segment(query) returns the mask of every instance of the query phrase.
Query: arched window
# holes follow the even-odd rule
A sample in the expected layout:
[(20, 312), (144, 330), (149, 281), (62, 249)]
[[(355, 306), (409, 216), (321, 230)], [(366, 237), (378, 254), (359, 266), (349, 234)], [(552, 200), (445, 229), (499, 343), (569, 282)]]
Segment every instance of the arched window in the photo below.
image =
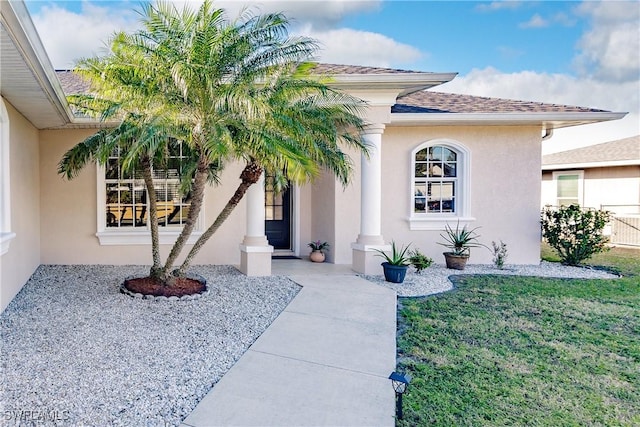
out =
[(9, 119), (7, 110), (3, 99), (0, 97), (0, 256), (4, 254), (8, 251), (10, 242), (16, 235), (11, 230), (10, 185), (10, 161), (9, 154), (10, 138)]
[(469, 216), (469, 174), (470, 154), (464, 146), (454, 141), (446, 140), (435, 140), (422, 144), (412, 151), (411, 171), (412, 176), (411, 189), (410, 225), (411, 229), (442, 229), (446, 223), (458, 220), (462, 223), (473, 221)]

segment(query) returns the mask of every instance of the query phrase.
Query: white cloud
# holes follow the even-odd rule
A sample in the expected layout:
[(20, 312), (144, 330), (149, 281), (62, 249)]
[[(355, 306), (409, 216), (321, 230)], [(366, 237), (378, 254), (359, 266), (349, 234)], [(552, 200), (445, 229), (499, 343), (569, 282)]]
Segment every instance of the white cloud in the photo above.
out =
[(388, 37), (377, 33), (344, 29), (315, 32), (309, 29), (302, 31), (307, 35), (318, 40), (322, 47), (319, 60), (323, 62), (330, 63), (387, 67), (396, 67), (404, 63), (411, 63), (420, 59), (424, 59), (425, 55), (414, 47), (400, 43)]
[(487, 3), (482, 3), (476, 6), (476, 10), (481, 11), (492, 11), (508, 9), (516, 9), (521, 7), (523, 3), (522, 1), (508, 0), (503, 0), (499, 1), (494, 1), (490, 3), (486, 4)]
[[(225, 8), (233, 20), (244, 8), (249, 7), (261, 13), (282, 12), (293, 21), (292, 31), (317, 38), (324, 47), (322, 54), (322, 60), (353, 64), (357, 62), (363, 65), (389, 66), (393, 63), (408, 63), (423, 56), (418, 50), (410, 46), (398, 43), (381, 34), (345, 29), (332, 29), (333, 26), (347, 15), (377, 9), (380, 5), (382, 0), (334, 0), (324, 1), (308, 0), (286, 1), (277, 0), (249, 1), (224, 1), (214, 2), (214, 7)], [(140, 7), (127, 2), (115, 7), (103, 7), (94, 2), (82, 1), (82, 10), (78, 13), (67, 10), (54, 4), (41, 7), (32, 17), (45, 47), (55, 68), (61, 69), (71, 68), (77, 59), (98, 54), (110, 36), (117, 30), (131, 31), (138, 26), (139, 17), (136, 12)], [(171, 2), (179, 9), (186, 7), (196, 9), (202, 4), (202, 0), (176, 0)], [(384, 56), (379, 54), (385, 52)]]
[(65, 69), (72, 68), (76, 60), (85, 57), (89, 57), (99, 53), (104, 48), (106, 40), (117, 30), (130, 30), (137, 25), (137, 15), (131, 11), (119, 9), (116, 13), (111, 9), (83, 1), (81, 13), (75, 13), (59, 7), (55, 4), (44, 6), (32, 18), (45, 48), (55, 69)]
[(352, 14), (376, 10), (381, 6), (382, 0), (270, 0), (244, 1), (223, 0), (213, 4), (226, 10), (234, 18), (242, 8), (248, 5), (258, 8), (261, 13), (283, 12), (287, 17), (300, 24), (319, 29), (326, 29), (335, 26), (345, 17)]
[(519, 28), (525, 28), (523, 29), (534, 28), (541, 28), (549, 26), (549, 22), (543, 18), (539, 14), (535, 14), (528, 20), (530, 21), (524, 22), (519, 24)]
[(591, 27), (582, 37), (578, 45), (580, 53), (575, 59), (575, 63), (578, 70), (582, 75), (590, 75), (602, 80), (623, 82), (632, 81), (638, 81), (640, 74), (640, 3), (633, 1), (607, 2), (585, 2), (580, 5), (577, 12), (591, 19)]

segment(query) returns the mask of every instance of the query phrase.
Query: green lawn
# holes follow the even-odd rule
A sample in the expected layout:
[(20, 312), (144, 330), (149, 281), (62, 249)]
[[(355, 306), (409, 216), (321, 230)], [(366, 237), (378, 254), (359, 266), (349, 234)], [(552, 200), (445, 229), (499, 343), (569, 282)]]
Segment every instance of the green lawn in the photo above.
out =
[[(399, 368), (408, 372), (414, 377), (404, 398), (404, 420), (398, 422), (399, 426), (515, 425), (524, 426), (640, 426), (640, 250), (614, 249), (594, 258), (590, 263), (616, 269), (626, 277), (615, 280), (570, 280), (507, 276), (486, 276), (468, 277), (458, 282), (454, 291), (432, 297), (400, 299), (398, 347)], [(550, 258), (545, 248), (543, 257)]]

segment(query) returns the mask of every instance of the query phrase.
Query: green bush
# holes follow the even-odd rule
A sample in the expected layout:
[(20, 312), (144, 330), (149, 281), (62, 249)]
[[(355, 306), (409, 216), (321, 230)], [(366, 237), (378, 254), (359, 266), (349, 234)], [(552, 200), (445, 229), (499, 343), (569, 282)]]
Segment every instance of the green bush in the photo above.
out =
[(409, 260), (412, 265), (416, 268), (418, 275), (423, 270), (429, 267), (433, 264), (433, 260), (422, 253), (418, 250), (414, 250), (410, 252), (410, 256)]
[(595, 254), (607, 250), (606, 244), (608, 240), (602, 233), (603, 228), (610, 220), (610, 212), (592, 209), (582, 209), (578, 204), (556, 208), (546, 206), (541, 213), (542, 236), (558, 253), (563, 264), (570, 265), (578, 265)]

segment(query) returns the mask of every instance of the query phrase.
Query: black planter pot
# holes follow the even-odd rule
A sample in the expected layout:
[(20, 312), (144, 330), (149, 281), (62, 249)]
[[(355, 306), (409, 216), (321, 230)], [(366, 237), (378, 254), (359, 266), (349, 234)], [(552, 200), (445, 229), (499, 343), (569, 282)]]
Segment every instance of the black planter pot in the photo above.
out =
[(388, 262), (382, 263), (385, 279), (387, 281), (393, 283), (401, 283), (404, 281), (406, 273), (408, 266), (402, 266), (389, 264)]

